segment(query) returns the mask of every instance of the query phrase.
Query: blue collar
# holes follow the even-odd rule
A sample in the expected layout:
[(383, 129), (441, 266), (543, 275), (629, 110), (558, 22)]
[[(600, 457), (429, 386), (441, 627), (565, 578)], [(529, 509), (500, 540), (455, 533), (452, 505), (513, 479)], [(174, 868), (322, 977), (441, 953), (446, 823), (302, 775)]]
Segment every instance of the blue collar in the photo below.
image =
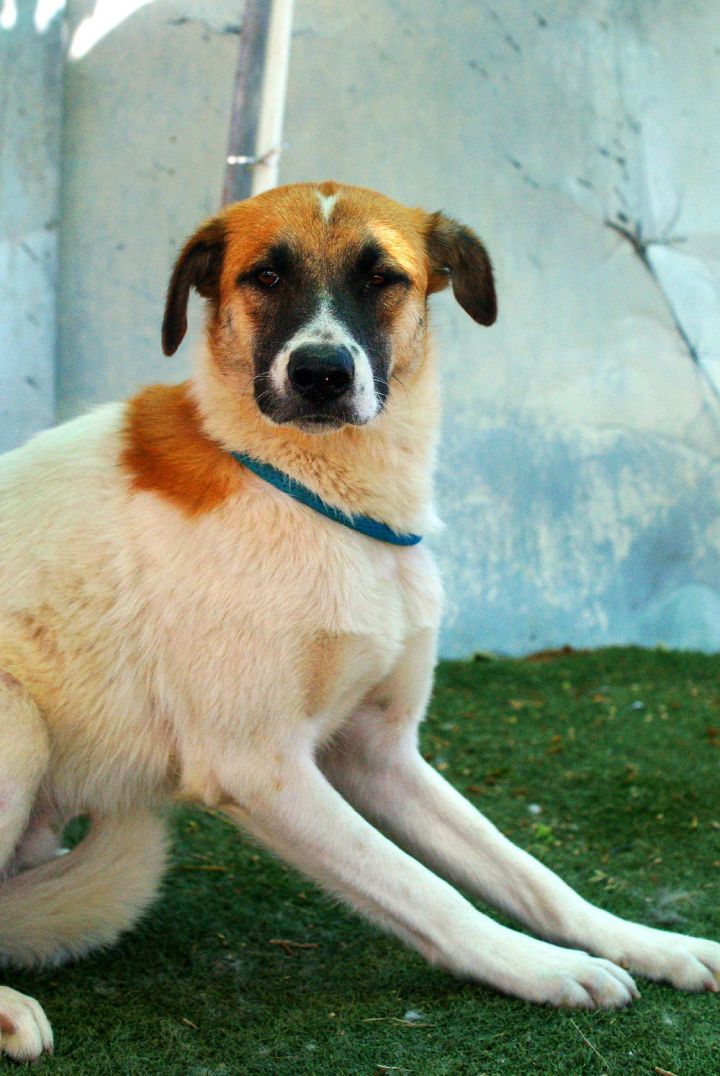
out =
[(262, 479), (296, 500), (331, 520), (379, 541), (401, 546), (414, 546), (422, 540), (422, 536), (411, 533), (399, 533), (380, 521), (361, 515), (350, 515), (325, 503), (318, 495), (285, 473), (264, 462), (240, 452), (229, 453), (242, 465)]

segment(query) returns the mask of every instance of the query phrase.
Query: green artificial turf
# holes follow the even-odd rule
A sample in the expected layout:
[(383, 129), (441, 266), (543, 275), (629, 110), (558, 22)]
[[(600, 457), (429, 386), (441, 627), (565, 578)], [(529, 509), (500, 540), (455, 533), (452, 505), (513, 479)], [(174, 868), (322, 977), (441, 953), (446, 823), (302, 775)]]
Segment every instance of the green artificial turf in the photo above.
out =
[[(6, 974), (7, 983), (40, 999), (56, 1030), (56, 1054), (38, 1067), (59, 1074), (303, 1074), (534, 1074), (649, 1074), (668, 1071), (680, 1076), (714, 1076), (720, 1072), (720, 996), (684, 994), (640, 980), (643, 997), (628, 1010), (608, 1013), (566, 1012), (536, 1007), (451, 978), (359, 919), (239, 835), (222, 819), (185, 809), (177, 815), (174, 861), (161, 902), (117, 948), (70, 967), (34, 974)], [(717, 768), (720, 757), (720, 657), (612, 648), (540, 662), (501, 660), (441, 664), (422, 747), (427, 757), (515, 840), (557, 871), (584, 895), (616, 913), (673, 929), (720, 938), (720, 811)]]

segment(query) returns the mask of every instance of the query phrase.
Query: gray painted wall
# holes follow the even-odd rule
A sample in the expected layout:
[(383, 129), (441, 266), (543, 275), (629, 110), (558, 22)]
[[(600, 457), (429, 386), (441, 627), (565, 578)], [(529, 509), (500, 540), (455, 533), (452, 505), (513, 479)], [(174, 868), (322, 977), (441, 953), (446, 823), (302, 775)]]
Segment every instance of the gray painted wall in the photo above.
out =
[(7, 26), (0, 25), (0, 451), (10, 448), (52, 423), (54, 410), (54, 367), (56, 347), (56, 296), (59, 165), (62, 106), (62, 56), (60, 19), (56, 18), (39, 34), (34, 21), (35, 4), (20, 0), (14, 19), (7, 18)]
[[(445, 382), (445, 418), (438, 499), (448, 528), (437, 546), (449, 594), (442, 650), (449, 656), (487, 649), (516, 653), (568, 642), (582, 646), (621, 641), (720, 649), (720, 409), (714, 377), (720, 383), (720, 242), (717, 200), (719, 154), (713, 100), (720, 80), (720, 7), (677, 0), (554, 0), (550, 3), (418, 0), (367, 0), (363, 5), (297, 0), (282, 181), (331, 178), (374, 186), (401, 200), (451, 212), (480, 231), (496, 261), (502, 317), (492, 330), (480, 330), (443, 294), (432, 303)], [(156, 0), (130, 16), (67, 69), (57, 413), (63, 418), (150, 381), (184, 377), (201, 323), (197, 306), (190, 339), (171, 363), (159, 353), (159, 321), (167, 273), (182, 238), (219, 203), (237, 39), (238, 3)], [(70, 31), (94, 10), (90, 0), (70, 0)]]
[[(104, 37), (84, 56), (67, 62), (60, 286), (60, 346), (58, 360), (58, 418), (63, 419), (99, 401), (125, 396), (147, 381), (177, 381), (189, 371), (190, 346), (171, 364), (160, 350), (160, 323), (169, 269), (180, 245), (197, 224), (219, 207), (239, 25), (237, 0), (198, 2), (183, 0), (156, 0), (132, 14)], [(71, 0), (68, 9), (71, 47), (78, 29), (96, 10), (95, 0)], [(201, 317), (192, 318), (191, 342), (197, 341)]]

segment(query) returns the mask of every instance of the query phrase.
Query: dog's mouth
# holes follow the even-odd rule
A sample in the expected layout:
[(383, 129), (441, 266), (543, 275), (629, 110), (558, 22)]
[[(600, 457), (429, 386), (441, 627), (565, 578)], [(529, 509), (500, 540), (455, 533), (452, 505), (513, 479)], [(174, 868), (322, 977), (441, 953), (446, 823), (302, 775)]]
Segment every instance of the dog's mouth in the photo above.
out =
[(269, 400), (266, 393), (255, 399), (261, 412), (273, 425), (292, 426), (308, 433), (327, 433), (341, 428), (346, 425), (363, 426), (368, 420), (357, 413), (351, 401), (334, 401), (325, 405), (315, 402), (310, 405), (291, 398)]
[(340, 417), (336, 415), (317, 413), (313, 413), (307, 415), (299, 416), (297, 420), (298, 422), (302, 421), (310, 424), (329, 425), (335, 425), (342, 421)]
[(301, 416), (290, 423), (305, 432), (311, 433), (320, 432), (327, 432), (332, 430), (339, 429), (348, 422), (334, 416), (318, 415)]

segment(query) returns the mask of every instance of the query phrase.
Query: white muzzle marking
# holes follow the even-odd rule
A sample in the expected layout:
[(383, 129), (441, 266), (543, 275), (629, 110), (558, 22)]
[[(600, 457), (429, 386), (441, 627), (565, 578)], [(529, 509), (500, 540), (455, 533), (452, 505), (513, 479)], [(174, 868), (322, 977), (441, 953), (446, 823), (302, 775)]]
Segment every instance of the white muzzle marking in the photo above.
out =
[(291, 391), (287, 370), (291, 354), (300, 347), (316, 344), (344, 347), (353, 355), (354, 369), (353, 389), (350, 401), (359, 422), (366, 423), (377, 415), (380, 409), (380, 401), (376, 394), (372, 369), (367, 353), (358, 343), (343, 323), (333, 316), (327, 296), (323, 296), (318, 310), (286, 343), (276, 356), (270, 368), (270, 380), (278, 395), (285, 396)]

